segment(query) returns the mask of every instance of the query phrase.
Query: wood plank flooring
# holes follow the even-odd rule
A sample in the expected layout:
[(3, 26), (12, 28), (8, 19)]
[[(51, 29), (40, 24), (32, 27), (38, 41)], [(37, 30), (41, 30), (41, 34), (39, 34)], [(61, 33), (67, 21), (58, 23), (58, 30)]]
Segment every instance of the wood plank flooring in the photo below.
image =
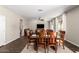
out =
[[(0, 53), (19, 53), (23, 50), (27, 43), (27, 37), (22, 37), (20, 38), (19, 38), (9, 43), (8, 44), (1, 47), (0, 48)], [(66, 46), (71, 50), (74, 52), (79, 51), (79, 47), (76, 46), (72, 44), (67, 41), (65, 41), (65, 46)]]
[(22, 37), (17, 39), (16, 40), (11, 42), (4, 46), (0, 47), (0, 53), (20, 53), (24, 47), (25, 47), (27, 42), (27, 38), (26, 37)]
[(76, 46), (67, 41), (65, 41), (65, 46), (66, 46), (75, 53), (76, 53), (77, 50), (79, 53), (79, 47)]

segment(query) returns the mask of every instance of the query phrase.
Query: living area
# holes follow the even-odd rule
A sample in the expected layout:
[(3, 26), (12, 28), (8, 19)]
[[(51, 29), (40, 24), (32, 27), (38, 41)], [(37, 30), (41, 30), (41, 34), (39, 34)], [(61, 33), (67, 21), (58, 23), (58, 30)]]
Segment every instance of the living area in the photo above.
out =
[(78, 18), (79, 12), (79, 6), (77, 5), (8, 5), (6, 6), (0, 6), (0, 11), (1, 17), (0, 15), (1, 26), (0, 24), (1, 29), (0, 33), (1, 37), (0, 40), (1, 38), (0, 44), (1, 48), (0, 46), (0, 52), (2, 52), (3, 54), (3, 52), (7, 53), (7, 52), (11, 53), (12, 51), (12, 53), (16, 52), (17, 54), (17, 52), (22, 53), (75, 53), (79, 52), (79, 42), (78, 38), (79, 38), (78, 34), (79, 34), (78, 32), (79, 28), (76, 26), (79, 24), (78, 22), (79, 16)]

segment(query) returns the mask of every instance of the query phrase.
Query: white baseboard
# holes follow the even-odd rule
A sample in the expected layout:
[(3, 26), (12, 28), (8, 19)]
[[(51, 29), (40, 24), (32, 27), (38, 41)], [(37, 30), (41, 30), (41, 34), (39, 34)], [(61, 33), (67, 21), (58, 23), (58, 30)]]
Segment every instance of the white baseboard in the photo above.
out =
[[(16, 39), (12, 40), (6, 41), (4, 45), (5, 45), (11, 42), (17, 40)], [(17, 37), (17, 39), (18, 39), (18, 38)]]
[(15, 40), (9, 40), (11, 41), (7, 41), (6, 40), (5, 45), (13, 41)]
[(5, 45), (5, 43), (0, 43), (0, 47), (1, 46)]
[(79, 48), (79, 45), (69, 40), (65, 40), (67, 41), (74, 45), (78, 46)]
[[(5, 41), (4, 43), (0, 43), (0, 46), (3, 46), (15, 40)], [(16, 40), (16, 39), (15, 39)]]

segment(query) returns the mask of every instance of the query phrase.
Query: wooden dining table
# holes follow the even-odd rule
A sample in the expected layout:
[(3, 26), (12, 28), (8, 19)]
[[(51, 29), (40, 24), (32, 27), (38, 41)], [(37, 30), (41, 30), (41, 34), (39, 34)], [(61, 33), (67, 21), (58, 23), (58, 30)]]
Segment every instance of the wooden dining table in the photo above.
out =
[[(37, 51), (38, 51), (38, 43), (39, 35), (33, 34), (30, 36), (30, 39), (34, 39), (35, 40), (34, 45), (34, 50)], [(48, 39), (51, 37), (49, 35), (45, 35), (45, 40), (46, 38), (45, 42), (46, 40), (46, 45), (47, 47)]]

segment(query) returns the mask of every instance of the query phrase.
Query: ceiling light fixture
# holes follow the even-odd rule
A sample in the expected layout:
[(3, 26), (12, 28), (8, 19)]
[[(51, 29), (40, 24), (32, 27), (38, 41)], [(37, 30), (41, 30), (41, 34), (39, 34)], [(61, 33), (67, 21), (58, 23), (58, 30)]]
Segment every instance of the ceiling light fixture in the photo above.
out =
[(40, 12), (44, 11), (42, 9), (38, 9), (39, 13)]
[[(42, 9), (38, 9), (38, 11), (40, 14), (41, 15), (43, 10)], [(39, 17), (38, 20), (43, 21), (45, 20), (41, 17)]]

